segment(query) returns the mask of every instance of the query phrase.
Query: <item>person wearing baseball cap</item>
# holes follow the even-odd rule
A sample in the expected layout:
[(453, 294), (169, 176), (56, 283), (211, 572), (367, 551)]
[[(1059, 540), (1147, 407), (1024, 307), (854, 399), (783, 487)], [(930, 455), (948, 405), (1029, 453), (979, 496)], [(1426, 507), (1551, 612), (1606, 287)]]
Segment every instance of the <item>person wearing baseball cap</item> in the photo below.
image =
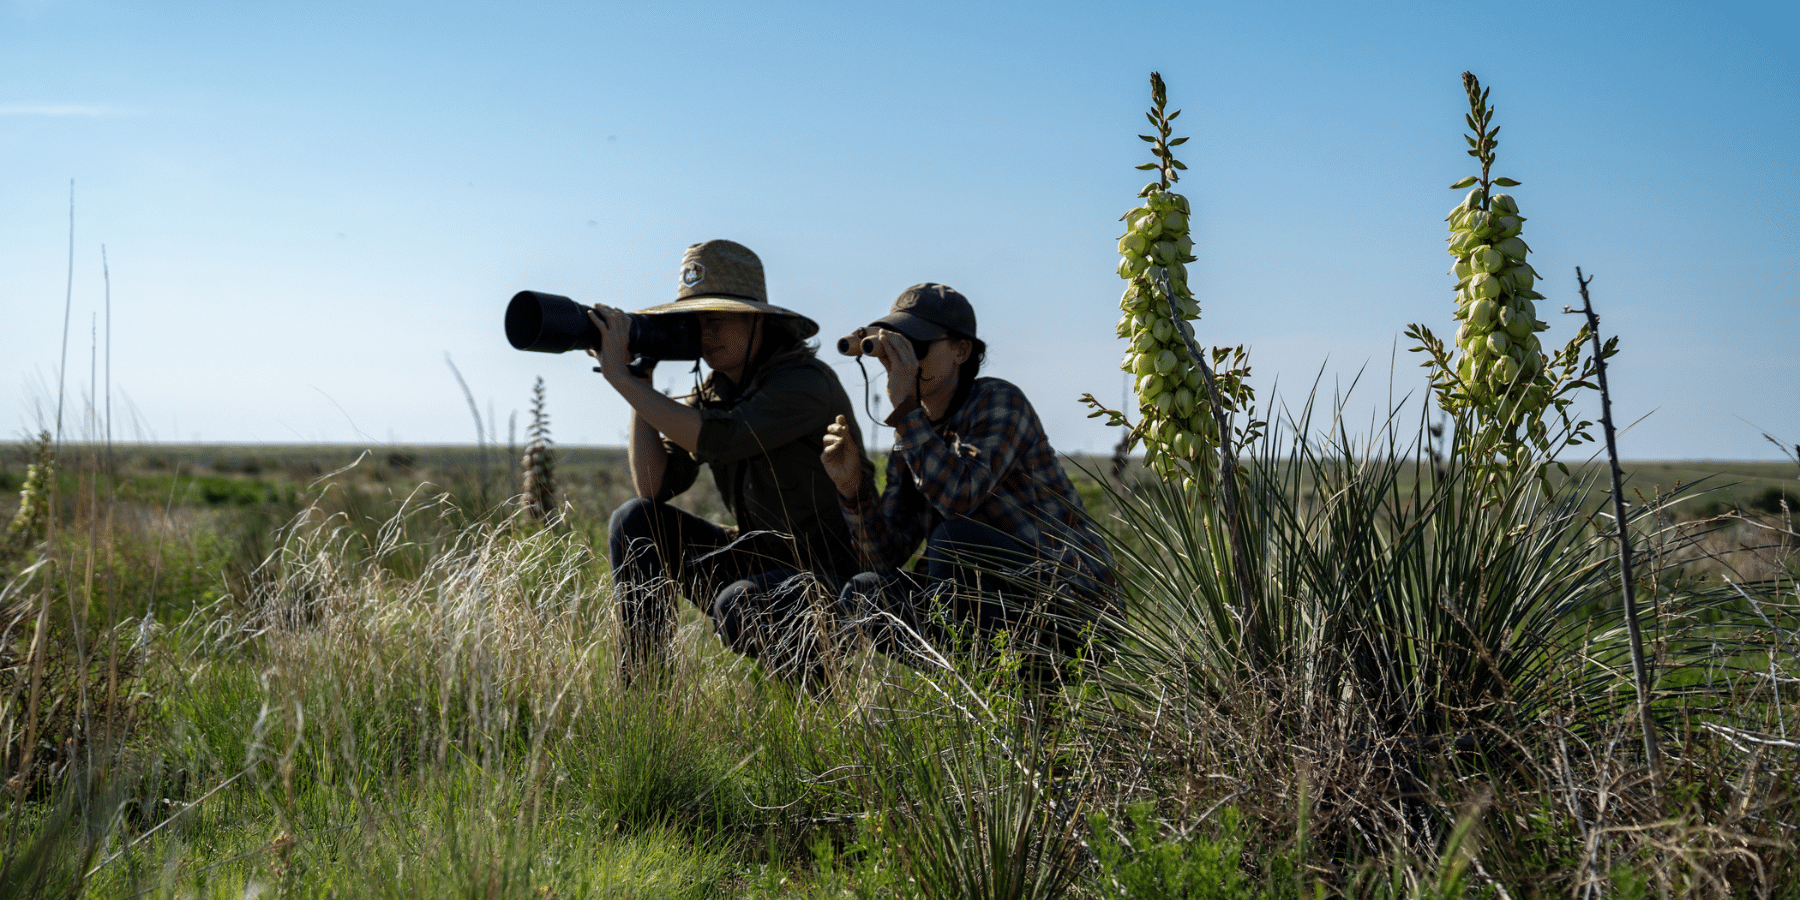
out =
[[(964, 295), (943, 284), (922, 283), (902, 291), (888, 314), (861, 331), (886, 371), (891, 413), (886, 424), (896, 429), (884, 490), (878, 496), (862, 461), (861, 440), (851, 419), (837, 418), (825, 439), (823, 458), (866, 571), (849, 580), (839, 594), (839, 610), (863, 626), (879, 650), (904, 659), (919, 659), (922, 648), (907, 646), (921, 637), (940, 646), (958, 636), (986, 637), (1003, 630), (1014, 631), (1017, 646), (1065, 656), (1078, 649), (1079, 619), (1089, 619), (1106, 604), (1113, 581), (1111, 553), (1090, 521), (1032, 406), (1016, 386), (999, 378), (977, 377), (986, 353), (971, 304)], [(924, 543), (922, 572), (900, 569)], [(1047, 608), (1046, 597), (1074, 600)]]
[[(814, 635), (800, 626), (810, 590), (831, 594), (858, 569), (854, 545), (820, 456), (827, 428), (835, 422), (855, 422), (854, 408), (835, 373), (805, 341), (819, 331), (813, 319), (768, 302), (761, 260), (744, 245), (717, 239), (686, 248), (674, 301), (639, 311), (645, 315), (695, 315), (700, 325), (702, 357), (711, 372), (692, 394), (677, 401), (629, 371), (630, 353), (626, 313), (598, 304), (589, 315), (603, 334), (597, 369), (631, 406), (630, 470), (637, 496), (612, 513), (607, 544), (621, 611), (621, 672), (627, 683), (662, 672), (679, 590), (711, 617), (721, 641), (791, 679), (809, 683), (824, 678)], [(722, 526), (672, 506), (667, 501), (693, 487), (701, 464), (706, 464), (737, 526)], [(859, 465), (871, 477), (874, 468), (865, 458)]]

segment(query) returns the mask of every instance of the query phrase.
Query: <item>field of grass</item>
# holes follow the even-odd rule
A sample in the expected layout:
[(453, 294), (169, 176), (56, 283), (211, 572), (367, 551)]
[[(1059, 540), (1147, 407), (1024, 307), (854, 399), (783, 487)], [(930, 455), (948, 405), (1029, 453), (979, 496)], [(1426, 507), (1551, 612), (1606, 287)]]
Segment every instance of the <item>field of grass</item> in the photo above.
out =
[[(1796, 896), (1799, 732), (1795, 521), (1757, 500), (1795, 485), (1793, 466), (1645, 463), (1629, 467), (1646, 500), (1635, 517), (1656, 673), (1661, 766), (1653, 770), (1637, 729), (1608, 544), (1581, 474), (1501, 510), (1473, 504), (1463, 481), (1361, 448), (1294, 442), (1246, 459), (1246, 521), (1257, 555), (1255, 584), (1237, 584), (1222, 561), (1218, 510), (1129, 468), (1124, 486), (1105, 482), (1110, 459), (1079, 460), (1081, 489), (1120, 557), (1121, 608), (1085, 661), (1056, 660), (1067, 680), (1027, 678), (1028, 641), (915, 671), (845, 640), (834, 645), (831, 690), (800, 692), (721, 648), (702, 617), (685, 609), (673, 677), (653, 689), (623, 689), (616, 675), (617, 625), (602, 541), (607, 513), (629, 494), (621, 450), (560, 448), (556, 464), (565, 524), (547, 530), (514, 512), (515, 462), (471, 447), (63, 447), (53, 532), (35, 546), (7, 545), (0, 671), (7, 804), (0, 896), (189, 897), (805, 897)], [(1671, 507), (1654, 496), (1710, 475), (1737, 484)], [(30, 449), (0, 465), (10, 521)], [(700, 514), (724, 516), (704, 482), (686, 496)]]

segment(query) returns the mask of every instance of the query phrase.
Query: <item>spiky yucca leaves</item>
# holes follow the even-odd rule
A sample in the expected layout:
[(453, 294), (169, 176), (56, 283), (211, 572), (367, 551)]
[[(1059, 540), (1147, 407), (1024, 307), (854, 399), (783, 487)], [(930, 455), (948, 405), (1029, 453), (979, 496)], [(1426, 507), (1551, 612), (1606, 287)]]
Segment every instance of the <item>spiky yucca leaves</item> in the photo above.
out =
[[(1482, 170), (1450, 186), (1470, 191), (1446, 217), (1451, 235), (1447, 246), (1454, 259), (1458, 358), (1454, 359), (1429, 329), (1413, 324), (1406, 333), (1422, 343), (1414, 350), (1426, 352), (1440, 406), (1458, 419), (1457, 450), (1479, 479), (1492, 480), (1513, 472), (1542, 472), (1542, 466), (1528, 467), (1533, 455), (1552, 456), (1555, 449), (1585, 442), (1587, 422), (1573, 423), (1568, 414), (1573, 390), (1588, 385), (1592, 364), (1582, 367), (1581, 350), (1585, 329), (1553, 355), (1547, 355), (1537, 335), (1550, 327), (1538, 317), (1535, 301), (1546, 299), (1534, 286), (1538, 275), (1527, 260), (1530, 249), (1521, 236), (1524, 220), (1515, 198), (1492, 188), (1519, 186), (1515, 179), (1491, 176), (1500, 126), (1492, 126), (1494, 110), (1488, 103), (1489, 93), (1469, 71), (1462, 76), (1471, 111), (1464, 118), (1474, 133), (1465, 137)], [(1562, 417), (1561, 431), (1553, 435), (1544, 418), (1552, 409)], [(1496, 484), (1489, 491), (1496, 500), (1505, 490)]]
[[(1125, 213), (1128, 230), (1119, 240), (1119, 275), (1130, 283), (1120, 301), (1123, 313), (1115, 333), (1131, 342), (1120, 368), (1134, 376), (1140, 418), (1128, 439), (1144, 443), (1146, 465), (1166, 479), (1188, 481), (1207, 490), (1217, 479), (1220, 433), (1196, 351), (1192, 346), (1192, 322), (1199, 317), (1199, 307), (1187, 283), (1186, 263), (1196, 262), (1190, 230), (1191, 207), (1186, 197), (1169, 190), (1186, 168), (1171, 151), (1189, 138), (1171, 137), (1173, 121), (1181, 112), (1166, 113), (1167, 89), (1159, 73), (1152, 72), (1153, 109), (1146, 114), (1156, 133), (1138, 136), (1152, 145), (1155, 159), (1136, 168), (1159, 171), (1160, 179), (1145, 186), (1138, 195), (1145, 203)], [(1245, 408), (1253, 399), (1243, 350), (1214, 349), (1212, 366), (1222, 405), (1229, 411)], [(1129, 425), (1125, 413), (1107, 409), (1090, 395), (1082, 398), (1096, 410), (1089, 417), (1108, 415), (1112, 424)]]
[(540, 375), (535, 382), (532, 394), (532, 422), (528, 429), (529, 441), (522, 463), (522, 491), (520, 503), (528, 515), (540, 522), (549, 522), (557, 509), (553, 445), (550, 435), (549, 420), (545, 405), (545, 388), (544, 381)]
[[(1359, 444), (1336, 418), (1318, 436), (1311, 401), (1287, 422), (1284, 440), (1268, 439), (1246, 469), (1242, 514), (1258, 584), (1254, 616), (1236, 611), (1219, 510), (1191, 506), (1181, 491), (1157, 484), (1114, 498), (1118, 517), (1108, 533), (1128, 600), (1124, 617), (1112, 626), (1127, 637), (1124, 658), (1154, 692), (1160, 684), (1211, 698), (1231, 697), (1248, 678), (1287, 678), (1290, 687), (1325, 697), (1357, 697), (1391, 734), (1428, 735), (1463, 732), (1569, 698), (1610, 707), (1627, 701), (1626, 641), (1608, 547), (1586, 513), (1592, 479), (1568, 480), (1547, 496), (1516, 481), (1496, 506), (1465, 468), (1438, 477), (1421, 457), (1428, 440), (1425, 422), (1409, 440), (1391, 418), (1379, 438)], [(1691, 611), (1726, 601), (1722, 596), (1693, 594), (1664, 602)], [(1264, 661), (1254, 672), (1245, 656)]]

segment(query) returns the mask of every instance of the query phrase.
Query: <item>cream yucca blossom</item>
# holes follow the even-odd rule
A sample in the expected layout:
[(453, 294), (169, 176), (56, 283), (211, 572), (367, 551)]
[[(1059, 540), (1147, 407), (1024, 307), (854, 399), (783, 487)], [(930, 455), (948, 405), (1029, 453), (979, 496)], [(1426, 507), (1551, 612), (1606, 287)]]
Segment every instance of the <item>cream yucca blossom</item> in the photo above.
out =
[(1472, 74), (1464, 73), (1464, 86), (1472, 109), (1465, 119), (1476, 133), (1469, 138), (1470, 154), (1481, 162), (1482, 174), (1459, 180), (1452, 188), (1470, 190), (1446, 218), (1456, 286), (1457, 344), (1462, 353), (1454, 369), (1461, 386), (1454, 399), (1497, 427), (1494, 439), (1536, 426), (1539, 430), (1555, 384), (1547, 371), (1549, 359), (1536, 335), (1549, 327), (1537, 317), (1535, 302), (1544, 296), (1533, 288), (1537, 275), (1526, 258), (1531, 249), (1520, 236), (1524, 219), (1513, 196), (1492, 191), (1493, 186), (1510, 187), (1520, 183), (1510, 178), (1490, 178), (1498, 127), (1489, 128), (1494, 111), (1487, 103), (1487, 94)]
[(49, 505), (49, 486), (55, 472), (54, 457), (50, 435), (47, 431), (40, 433), (34, 449), (33, 462), (29, 464), (20, 490), (20, 506), (6, 529), (5, 542), (10, 548), (18, 549), (36, 542), (45, 532), (48, 519)]
[(1442, 408), (1458, 418), (1458, 452), (1479, 472), (1531, 471), (1539, 473), (1554, 444), (1546, 424), (1546, 413), (1555, 410), (1564, 420), (1560, 440), (1572, 445), (1583, 442), (1587, 424), (1568, 422), (1569, 392), (1586, 384), (1580, 356), (1582, 333), (1555, 354), (1548, 354), (1537, 335), (1550, 327), (1538, 317), (1536, 302), (1546, 297), (1535, 289), (1538, 275), (1527, 259), (1531, 249), (1521, 236), (1524, 220), (1515, 197), (1492, 189), (1518, 186), (1520, 181), (1491, 175), (1499, 127), (1491, 127), (1494, 111), (1476, 77), (1465, 71), (1462, 82), (1471, 108), (1465, 119), (1474, 134), (1466, 136), (1470, 154), (1481, 163), (1481, 172), (1454, 183), (1452, 189), (1469, 191), (1447, 216), (1447, 249), (1453, 259), (1457, 328), (1454, 357), (1424, 326), (1414, 325), (1408, 331), (1433, 358), (1424, 364), (1434, 369), (1433, 384)]
[[(1513, 198), (1503, 192), (1484, 197), (1484, 189), (1476, 186), (1447, 217), (1451, 234), (1448, 247), (1455, 261), (1451, 272), (1458, 276), (1456, 317), (1462, 324), (1456, 340), (1464, 355), (1456, 367), (1469, 403), (1501, 421), (1518, 421), (1542, 411), (1548, 391), (1537, 383), (1549, 360), (1535, 335), (1549, 326), (1538, 318), (1534, 301), (1544, 297), (1532, 288), (1537, 276), (1526, 258), (1530, 248), (1518, 235), (1524, 220)], [(1508, 215), (1492, 216), (1484, 205)]]
[[(1118, 275), (1129, 283), (1120, 300), (1122, 314), (1115, 332), (1129, 343), (1120, 368), (1133, 376), (1139, 416), (1131, 438), (1144, 444), (1147, 465), (1166, 479), (1185, 479), (1202, 487), (1211, 485), (1216, 476), (1219, 426), (1207, 397), (1205, 376), (1192, 348), (1192, 322), (1199, 318), (1199, 307), (1188, 286), (1186, 264), (1196, 261), (1190, 231), (1192, 210), (1188, 198), (1170, 189), (1186, 166), (1174, 158), (1170, 149), (1187, 141), (1187, 137), (1170, 138), (1171, 123), (1181, 112), (1166, 113), (1166, 88), (1158, 73), (1152, 73), (1154, 109), (1147, 115), (1157, 134), (1138, 136), (1153, 145), (1157, 161), (1138, 165), (1139, 169), (1160, 170), (1161, 180), (1147, 184), (1139, 194), (1143, 203), (1125, 213), (1126, 232), (1118, 239)], [(1250, 400), (1241, 348), (1235, 351), (1215, 351), (1214, 369), (1230, 357), (1234, 366), (1214, 374), (1224, 407), (1235, 411)], [(1110, 415), (1114, 424), (1128, 425), (1125, 414), (1106, 409), (1089, 395), (1085, 400), (1097, 409), (1091, 416)]]

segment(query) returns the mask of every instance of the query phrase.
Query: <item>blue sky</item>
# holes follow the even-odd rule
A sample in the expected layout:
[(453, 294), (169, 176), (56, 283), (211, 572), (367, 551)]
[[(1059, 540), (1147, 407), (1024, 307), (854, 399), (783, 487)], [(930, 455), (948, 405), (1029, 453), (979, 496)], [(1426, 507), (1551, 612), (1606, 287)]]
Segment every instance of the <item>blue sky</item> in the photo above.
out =
[[(1412, 321), (1453, 332), (1442, 218), (1464, 173), (1460, 71), (1471, 68), (1492, 90), (1502, 131), (1497, 172), (1512, 176), (1550, 311), (1574, 299), (1574, 266), (1589, 272), (1606, 331), (1623, 339), (1612, 375), (1621, 420), (1645, 419), (1621, 439), (1630, 457), (1775, 458), (1760, 432), (1800, 442), (1800, 154), (1800, 83), (1793, 4), (1507, 3), (1503, 12), (1452, 4), (1003, 4), (153, 3), (0, 0), (0, 376), (0, 427), (20, 434), (54, 411), (69, 260), (69, 183), (75, 181), (75, 247), (65, 422), (79, 428), (103, 297), (101, 246), (111, 267), (115, 433), (158, 440), (381, 443), (471, 442), (475, 428), (443, 355), (450, 354), (502, 434), (541, 373), (559, 442), (621, 444), (626, 408), (579, 359), (512, 352), (499, 329), (504, 300), (524, 287), (635, 308), (670, 300), (683, 246), (718, 236), (742, 241), (763, 256), (773, 301), (812, 314), (830, 337), (882, 314), (900, 289), (925, 279), (955, 285), (974, 301), (991, 350), (989, 372), (1022, 385), (1061, 450), (1104, 451), (1115, 438), (1075, 402), (1083, 391), (1119, 401), (1115, 236), (1140, 184), (1148, 71), (1161, 70), (1179, 107), (1199, 262), (1191, 266), (1207, 344), (1247, 344), (1263, 396), (1363, 376), (1359, 409), (1424, 385), (1399, 332)], [(855, 396), (863, 376), (847, 362), (838, 369)], [(686, 372), (665, 363), (658, 383), (681, 384)], [(1550, 317), (1565, 340), (1574, 317)]]

